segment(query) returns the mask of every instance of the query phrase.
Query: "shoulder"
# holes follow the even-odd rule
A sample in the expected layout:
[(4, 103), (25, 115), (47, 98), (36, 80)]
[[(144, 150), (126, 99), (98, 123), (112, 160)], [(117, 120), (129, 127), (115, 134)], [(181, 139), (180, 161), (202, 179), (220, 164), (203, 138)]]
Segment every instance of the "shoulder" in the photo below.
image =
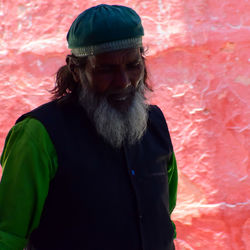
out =
[[(15, 162), (14, 166), (15, 165), (19, 164), (22, 159), (30, 162), (33, 158), (39, 159), (45, 156), (44, 159), (47, 158), (53, 159), (53, 162), (56, 162), (56, 153), (55, 149), (47, 132), (45, 128), (41, 122), (31, 117), (28, 117), (17, 123), (12, 127), (7, 136), (1, 158), (1, 164), (5, 165), (9, 162)], [(18, 158), (16, 157), (18, 154)]]
[(150, 105), (149, 107), (149, 111), (148, 128), (151, 132), (153, 134), (159, 138), (165, 146), (169, 148), (172, 153), (173, 149), (173, 148), (169, 131), (167, 124), (167, 123), (163, 114), (163, 113), (159, 107), (155, 105)]
[(32, 137), (38, 137), (36, 136), (42, 134), (46, 132), (46, 130), (42, 123), (38, 120), (32, 117), (28, 116), (27, 117), (23, 117), (25, 118), (19, 121), (21, 122), (17, 122), (13, 128), (12, 129), (14, 133), (24, 133), (29, 135)]
[(40, 121), (34, 118), (28, 116), (22, 120), (14, 125), (9, 132), (7, 138), (6, 137), (6, 142), (10, 143), (14, 143), (31, 144), (35, 146), (40, 145), (50, 145), (50, 138), (45, 127), (44, 126)]
[(149, 113), (152, 117), (165, 120), (162, 110), (156, 105), (150, 105), (149, 108)]
[(150, 123), (152, 123), (168, 129), (167, 126), (167, 124), (163, 113), (160, 108), (156, 105), (150, 105), (149, 108), (149, 119)]
[(56, 109), (57, 111), (58, 107), (56, 106), (58, 106), (55, 101), (51, 101), (51, 102), (46, 103), (32, 110), (27, 113), (22, 115), (22, 116), (17, 119), (16, 124), (17, 124), (22, 121), (28, 117), (32, 117), (37, 119), (35, 120), (42, 120), (38, 118), (40, 117), (42, 118), (44, 116), (49, 117), (51, 113), (51, 117), (53, 117), (53, 112), (54, 114)]
[(79, 112), (82, 112), (82, 108), (80, 107), (79, 103), (75, 102), (70, 102), (64, 103), (59, 100), (55, 100), (50, 102), (49, 102), (42, 105), (34, 109), (18, 118), (17, 123), (23, 120), (28, 117), (32, 117), (38, 120), (47, 128), (51, 127), (53, 128), (55, 123), (56, 124), (63, 124), (66, 118), (67, 119), (69, 120), (73, 117), (77, 117), (79, 114)]

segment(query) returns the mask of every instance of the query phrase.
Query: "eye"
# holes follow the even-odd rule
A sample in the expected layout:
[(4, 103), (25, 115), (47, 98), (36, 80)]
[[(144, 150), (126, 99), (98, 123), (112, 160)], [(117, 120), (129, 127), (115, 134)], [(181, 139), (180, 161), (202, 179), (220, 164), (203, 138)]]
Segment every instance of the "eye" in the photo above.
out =
[(140, 62), (137, 62), (133, 63), (127, 64), (127, 68), (133, 70), (133, 69), (137, 69), (141, 66)]
[(100, 74), (111, 73), (112, 72), (112, 68), (110, 67), (98, 67), (95, 69), (96, 73), (102, 73)]

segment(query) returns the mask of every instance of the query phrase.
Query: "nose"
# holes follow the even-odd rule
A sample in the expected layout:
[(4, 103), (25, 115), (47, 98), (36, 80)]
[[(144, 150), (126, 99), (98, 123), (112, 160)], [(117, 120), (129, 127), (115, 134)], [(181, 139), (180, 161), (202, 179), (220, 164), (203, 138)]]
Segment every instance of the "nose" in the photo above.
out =
[(126, 88), (131, 85), (131, 82), (129, 78), (128, 74), (125, 69), (121, 68), (119, 69), (118, 69), (113, 80), (113, 83), (114, 87), (119, 88)]

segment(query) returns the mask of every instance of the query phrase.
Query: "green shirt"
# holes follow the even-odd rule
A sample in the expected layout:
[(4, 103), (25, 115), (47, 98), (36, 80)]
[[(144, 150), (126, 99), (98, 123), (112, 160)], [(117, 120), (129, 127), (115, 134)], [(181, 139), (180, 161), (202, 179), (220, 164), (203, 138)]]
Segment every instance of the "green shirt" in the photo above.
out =
[[(29, 117), (15, 125), (10, 131), (7, 137), (1, 159), (1, 164), (3, 168), (3, 172), (2, 179), (0, 183), (0, 250), (22, 250), (26, 245), (30, 234), (39, 224), (41, 214), (43, 209), (44, 203), (48, 193), (50, 181), (55, 175), (58, 167), (56, 151), (46, 130), (42, 123), (35, 119)], [(174, 153), (170, 160), (168, 169), (169, 191), (169, 211), (172, 212), (176, 204), (177, 186), (178, 177), (175, 157)]]

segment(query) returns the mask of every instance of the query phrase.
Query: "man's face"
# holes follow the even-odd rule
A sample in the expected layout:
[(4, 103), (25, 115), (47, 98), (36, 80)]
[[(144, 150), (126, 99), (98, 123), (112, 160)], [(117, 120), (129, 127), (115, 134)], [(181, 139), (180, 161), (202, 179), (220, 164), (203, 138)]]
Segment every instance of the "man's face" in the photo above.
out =
[(68, 58), (67, 62), (75, 81), (80, 83), (82, 87), (79, 93), (79, 101), (94, 124), (98, 134), (102, 136), (112, 147), (120, 148), (125, 141), (130, 144), (133, 144), (140, 140), (147, 128), (148, 110), (148, 106), (145, 95), (147, 89), (144, 83), (144, 72), (145, 68), (143, 59), (139, 48), (137, 49), (129, 49), (105, 53), (94, 56), (89, 56), (86, 61), (78, 64), (78, 67), (71, 69), (74, 58)]
[(144, 65), (139, 47), (135, 49), (128, 49), (111, 52), (108, 52), (93, 56), (89, 56), (87, 62), (86, 66), (84, 70), (84, 74), (90, 89), (98, 96), (105, 97), (111, 106), (120, 111), (123, 112), (127, 111), (132, 101), (136, 91), (139, 85), (142, 81), (144, 74)]

